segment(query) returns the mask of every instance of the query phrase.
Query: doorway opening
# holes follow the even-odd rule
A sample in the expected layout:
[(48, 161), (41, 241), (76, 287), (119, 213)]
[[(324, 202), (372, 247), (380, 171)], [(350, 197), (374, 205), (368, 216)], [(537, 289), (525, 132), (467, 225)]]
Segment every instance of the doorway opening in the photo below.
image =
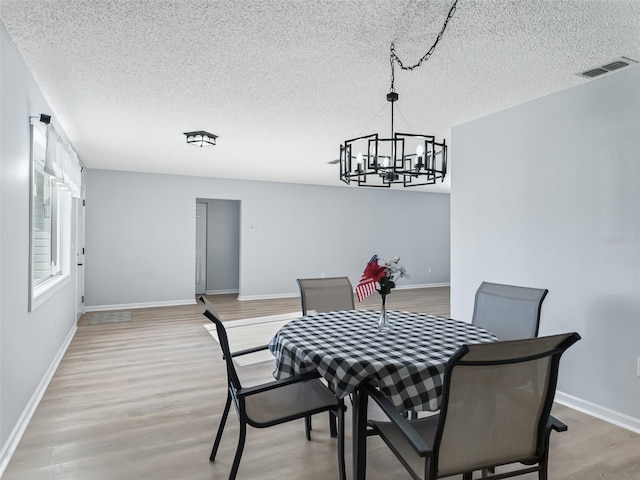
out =
[(220, 294), (239, 293), (240, 259), (240, 200), (212, 199), (205, 199), (197, 198), (196, 203), (196, 267), (195, 272), (196, 294)]

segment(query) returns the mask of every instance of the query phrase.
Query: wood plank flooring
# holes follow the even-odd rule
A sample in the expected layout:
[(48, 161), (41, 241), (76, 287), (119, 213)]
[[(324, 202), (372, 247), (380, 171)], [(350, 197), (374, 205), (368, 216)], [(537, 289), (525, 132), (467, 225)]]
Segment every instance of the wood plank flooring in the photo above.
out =
[[(132, 322), (88, 325), (89, 313), (81, 318), (76, 334), (3, 476), (4, 480), (220, 480), (228, 478), (238, 435), (236, 416), (230, 415), (216, 462), (210, 464), (208, 457), (226, 395), (226, 379), (218, 345), (205, 330), (201, 305), (132, 310)], [(556, 406), (553, 413), (569, 425), (569, 432), (552, 435), (550, 480), (638, 480), (640, 476), (640, 436), (564, 407)], [(335, 440), (329, 437), (327, 421), (317, 418), (310, 443), (304, 439), (304, 425), (301, 421), (261, 430), (249, 428), (245, 450), (238, 479), (292, 479), (325, 480), (337, 477)], [(216, 305), (223, 320), (291, 312), (299, 309), (299, 299), (285, 299), (238, 302), (232, 294), (209, 297)], [(449, 315), (449, 288), (413, 290), (396, 290), (388, 298), (389, 308)], [(378, 438), (370, 438), (368, 448), (368, 480), (407, 479), (408, 475)], [(243, 368), (243, 376), (250, 384), (270, 377), (271, 365), (261, 364)], [(374, 295), (356, 307), (360, 309), (378, 309), (379, 299)], [(347, 464), (350, 469), (350, 415), (347, 415)], [(518, 478), (533, 480), (535, 476), (529, 475)]]

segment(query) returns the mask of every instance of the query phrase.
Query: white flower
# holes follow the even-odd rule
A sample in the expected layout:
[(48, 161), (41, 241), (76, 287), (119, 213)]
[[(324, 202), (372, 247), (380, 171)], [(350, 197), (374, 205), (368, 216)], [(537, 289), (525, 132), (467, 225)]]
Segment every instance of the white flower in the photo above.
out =
[(384, 259), (379, 259), (379, 265), (387, 267), (387, 276), (391, 279), (389, 280), (399, 279), (404, 277), (408, 278), (409, 276), (404, 266), (399, 264), (400, 258), (398, 255), (389, 261), (382, 260)]

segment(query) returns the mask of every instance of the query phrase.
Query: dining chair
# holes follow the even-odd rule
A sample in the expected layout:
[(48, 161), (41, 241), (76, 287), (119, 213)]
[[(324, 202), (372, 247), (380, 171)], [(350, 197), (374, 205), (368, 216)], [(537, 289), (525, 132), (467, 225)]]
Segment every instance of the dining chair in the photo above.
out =
[(429, 480), (462, 474), (464, 480), (472, 480), (472, 471), (488, 471), (506, 465), (517, 468), (484, 477), (488, 479), (506, 478), (536, 472), (539, 480), (548, 480), (549, 437), (552, 430), (563, 432), (568, 427), (550, 414), (555, 392), (560, 359), (565, 350), (581, 338), (576, 332), (545, 337), (462, 346), (446, 364), (444, 377), (441, 410), (436, 415), (415, 420), (407, 420), (386, 397), (372, 385), (365, 385), (366, 394), (376, 402), (388, 419), (369, 422), (374, 434), (378, 434), (415, 480)]
[(301, 304), (303, 315), (307, 315), (309, 311), (323, 312), (337, 310), (351, 310), (355, 309), (354, 295), (354, 290), (347, 276), (342, 277), (315, 278), (297, 279), (301, 297)]
[(233, 357), (256, 351), (263, 347), (258, 347), (232, 353), (229, 347), (228, 338), (223, 323), (209, 310), (212, 306), (208, 299), (200, 297), (207, 310), (202, 314), (215, 324), (226, 367), (228, 385), (226, 402), (210, 456), (210, 461), (214, 461), (218, 450), (231, 404), (236, 408), (240, 424), (240, 432), (229, 480), (234, 480), (237, 474), (246, 438), (247, 425), (257, 428), (264, 428), (303, 418), (317, 413), (329, 411), (335, 413), (338, 422), (337, 431), (338, 470), (340, 480), (346, 480), (344, 449), (344, 400), (336, 397), (333, 392), (320, 381), (317, 372), (297, 375), (249, 387), (243, 387), (235, 368)]
[(542, 289), (493, 283), (483, 282), (476, 292), (473, 312), (472, 323), (491, 332), (501, 340), (512, 340), (537, 337), (538, 333), (542, 303), (548, 293), (548, 289)]
[[(330, 277), (297, 279), (301, 297), (301, 304), (302, 314), (306, 315), (310, 312), (324, 312), (338, 310), (351, 310), (355, 309), (354, 290), (348, 277), (345, 276), (341, 277)], [(329, 423), (331, 436), (336, 437), (336, 422), (334, 416), (330, 414)], [(308, 439), (312, 428), (312, 422), (310, 416), (305, 419), (306, 430)]]

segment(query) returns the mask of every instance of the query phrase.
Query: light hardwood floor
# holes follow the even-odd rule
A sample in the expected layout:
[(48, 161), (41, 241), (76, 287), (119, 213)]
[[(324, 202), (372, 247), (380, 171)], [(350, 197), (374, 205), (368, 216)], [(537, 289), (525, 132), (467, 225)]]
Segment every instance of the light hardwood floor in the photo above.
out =
[[(89, 313), (81, 318), (76, 334), (3, 476), (3, 480), (206, 480), (227, 478), (237, 441), (237, 419), (230, 415), (216, 463), (209, 463), (208, 457), (226, 395), (226, 380), (218, 345), (205, 330), (201, 305), (132, 310), (132, 322), (88, 326)], [(564, 407), (556, 406), (553, 413), (569, 425), (569, 432), (552, 435), (550, 480), (640, 480), (640, 436)], [(249, 427), (246, 446), (238, 479), (296, 479), (325, 480), (337, 477), (335, 440), (329, 437), (327, 422), (316, 419), (310, 443), (304, 439), (304, 423), (300, 421), (260, 430)], [(239, 302), (231, 295), (211, 296), (223, 320), (290, 312), (300, 309), (298, 298)], [(395, 290), (388, 300), (389, 308), (449, 315), (449, 288), (415, 290)], [(370, 437), (368, 447), (368, 480), (407, 479), (407, 474), (379, 439)], [(269, 377), (270, 365), (258, 365), (243, 369), (248, 382)], [(379, 300), (374, 295), (356, 307), (360, 309), (377, 309)], [(347, 414), (347, 464), (350, 469), (350, 422)], [(517, 478), (534, 480), (534, 475)]]

